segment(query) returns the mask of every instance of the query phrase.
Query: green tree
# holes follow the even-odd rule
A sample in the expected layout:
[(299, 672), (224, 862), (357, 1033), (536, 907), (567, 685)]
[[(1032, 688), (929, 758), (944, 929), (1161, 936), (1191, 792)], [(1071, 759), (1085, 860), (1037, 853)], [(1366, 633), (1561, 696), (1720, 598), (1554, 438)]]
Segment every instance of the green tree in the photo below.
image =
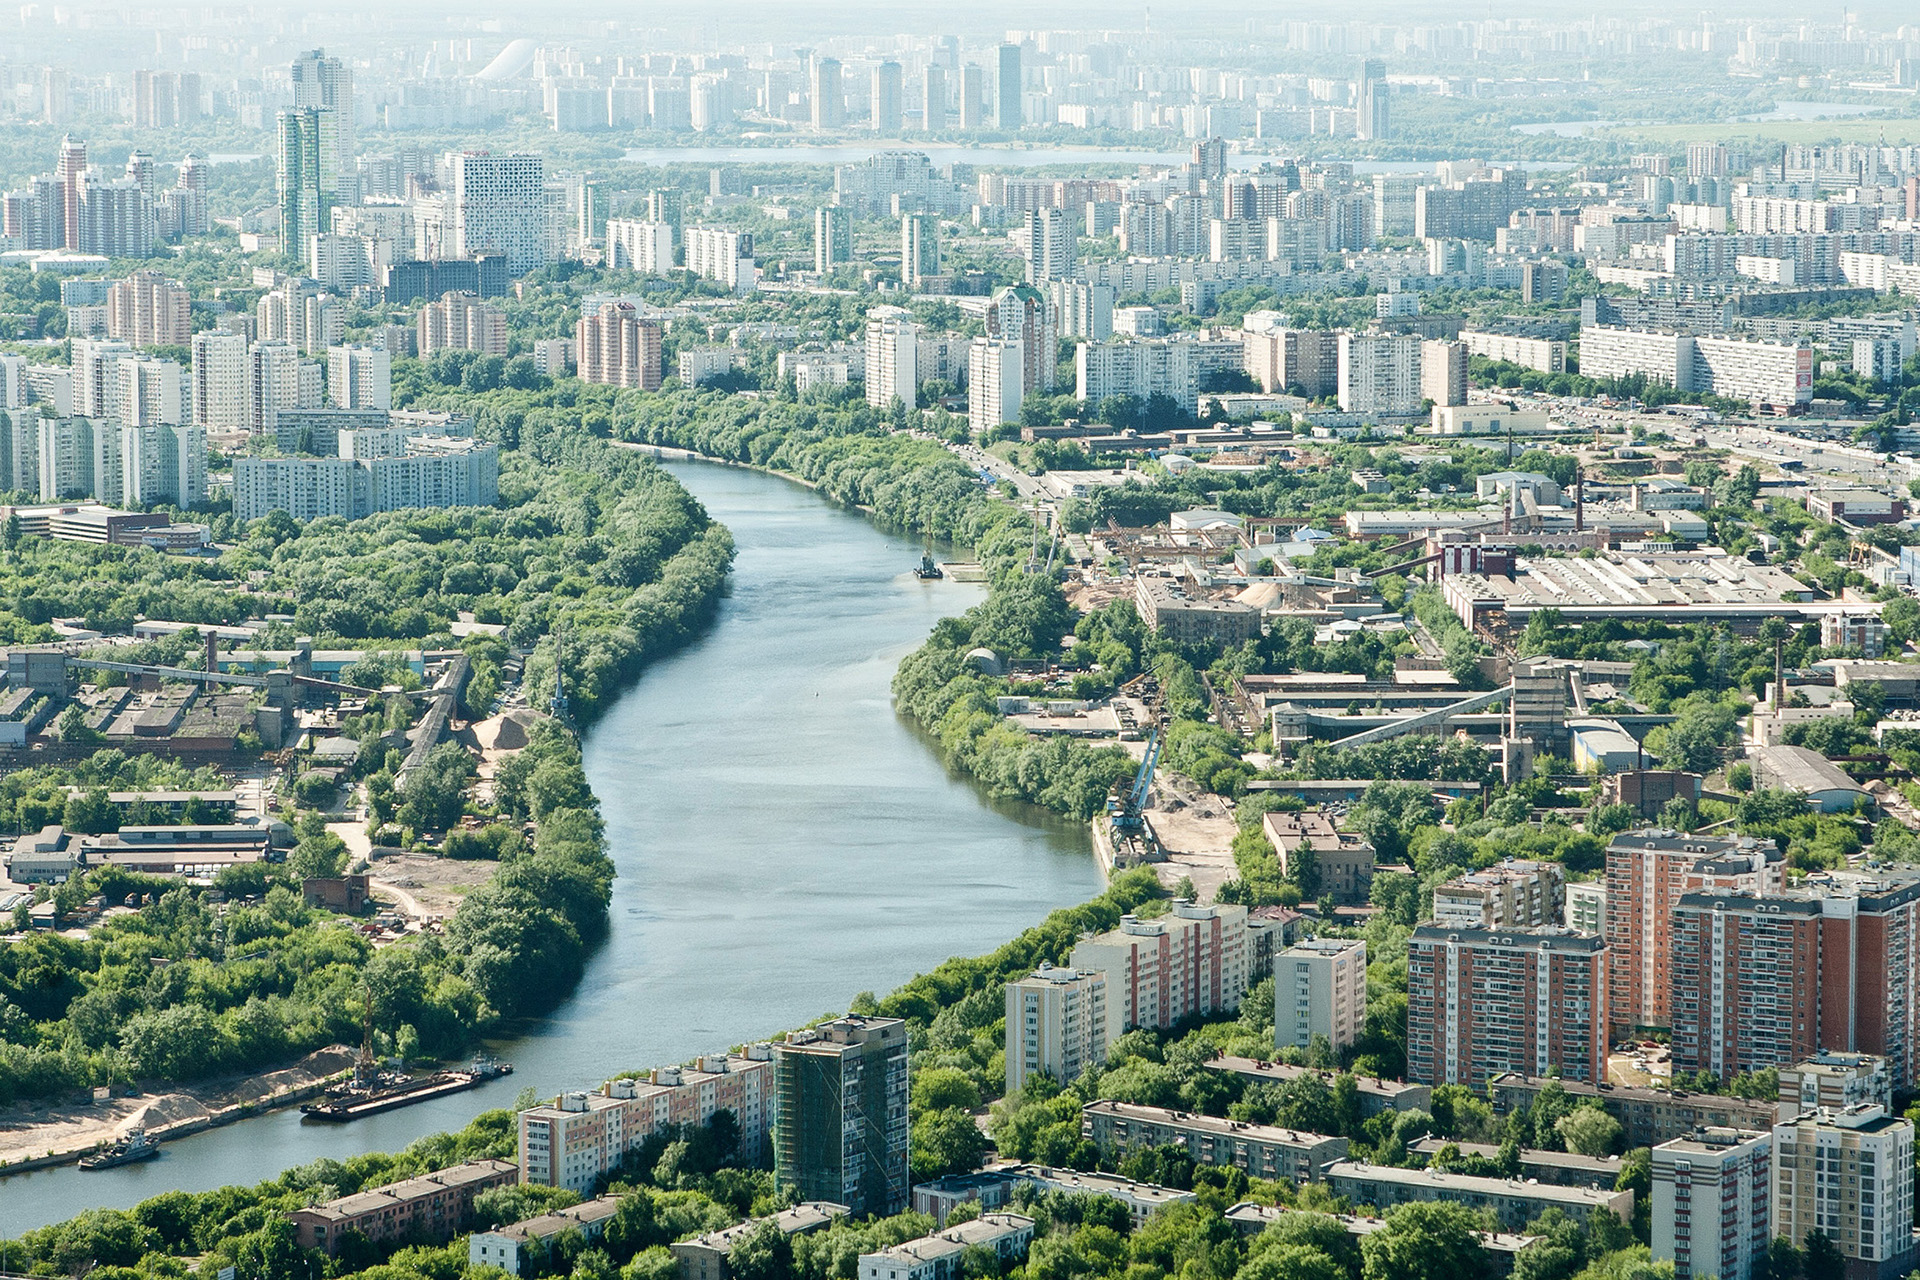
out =
[(1475, 1233), (1487, 1225), (1480, 1214), (1463, 1206), (1434, 1202), (1420, 1202), (1397, 1205), (1385, 1215), (1385, 1226), (1367, 1236), (1362, 1243), (1362, 1280), (1478, 1280), (1487, 1261)]
[(1568, 1151), (1582, 1155), (1599, 1157), (1615, 1154), (1624, 1136), (1624, 1129), (1618, 1120), (1598, 1106), (1581, 1106), (1559, 1120), (1555, 1127)]

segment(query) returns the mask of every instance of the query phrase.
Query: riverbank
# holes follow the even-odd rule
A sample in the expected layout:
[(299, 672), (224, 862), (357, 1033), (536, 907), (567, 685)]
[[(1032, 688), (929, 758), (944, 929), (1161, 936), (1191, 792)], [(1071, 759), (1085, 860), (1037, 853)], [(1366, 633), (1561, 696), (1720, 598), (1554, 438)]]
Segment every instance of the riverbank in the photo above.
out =
[(310, 1054), (294, 1065), (274, 1071), (162, 1093), (115, 1097), (81, 1106), (48, 1105), (15, 1107), (0, 1113), (0, 1177), (70, 1164), (139, 1128), (160, 1143), (298, 1104), (320, 1093), (326, 1085), (353, 1067), (354, 1050), (337, 1044)]

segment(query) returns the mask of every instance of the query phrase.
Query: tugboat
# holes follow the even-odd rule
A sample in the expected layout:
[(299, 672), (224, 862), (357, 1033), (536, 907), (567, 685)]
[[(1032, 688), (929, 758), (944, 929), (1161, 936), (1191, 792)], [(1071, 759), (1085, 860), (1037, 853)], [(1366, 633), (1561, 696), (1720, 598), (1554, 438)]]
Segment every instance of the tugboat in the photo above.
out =
[(929, 551), (923, 554), (920, 566), (914, 570), (915, 576), (922, 580), (936, 580), (944, 578), (944, 573), (940, 567), (936, 565)]
[(160, 1153), (160, 1145), (141, 1128), (134, 1128), (122, 1139), (115, 1142), (103, 1150), (79, 1160), (79, 1168), (84, 1171), (104, 1170), (157, 1157)]

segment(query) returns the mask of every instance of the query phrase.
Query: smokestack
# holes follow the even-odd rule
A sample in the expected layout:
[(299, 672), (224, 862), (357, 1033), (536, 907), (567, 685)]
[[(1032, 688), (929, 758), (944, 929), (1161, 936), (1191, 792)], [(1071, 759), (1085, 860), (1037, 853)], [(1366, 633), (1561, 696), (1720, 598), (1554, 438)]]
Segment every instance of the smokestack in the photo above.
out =
[(210, 673), (217, 671), (217, 636), (209, 630), (205, 637), (205, 652), (206, 670)]
[(1584, 532), (1584, 471), (1577, 467), (1574, 484), (1576, 504), (1575, 515), (1575, 529), (1576, 533)]

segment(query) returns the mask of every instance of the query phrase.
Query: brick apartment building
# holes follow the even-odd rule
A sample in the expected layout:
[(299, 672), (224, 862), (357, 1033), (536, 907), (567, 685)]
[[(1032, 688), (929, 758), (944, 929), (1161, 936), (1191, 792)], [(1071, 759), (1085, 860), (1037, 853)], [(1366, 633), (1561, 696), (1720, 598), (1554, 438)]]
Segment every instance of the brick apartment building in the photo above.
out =
[(1501, 1073), (1544, 1074), (1554, 1066), (1570, 1081), (1597, 1081), (1605, 1079), (1607, 986), (1606, 944), (1598, 937), (1561, 928), (1481, 930), (1421, 925), (1409, 942), (1408, 1077), (1424, 1084), (1461, 1083), (1477, 1089)]

